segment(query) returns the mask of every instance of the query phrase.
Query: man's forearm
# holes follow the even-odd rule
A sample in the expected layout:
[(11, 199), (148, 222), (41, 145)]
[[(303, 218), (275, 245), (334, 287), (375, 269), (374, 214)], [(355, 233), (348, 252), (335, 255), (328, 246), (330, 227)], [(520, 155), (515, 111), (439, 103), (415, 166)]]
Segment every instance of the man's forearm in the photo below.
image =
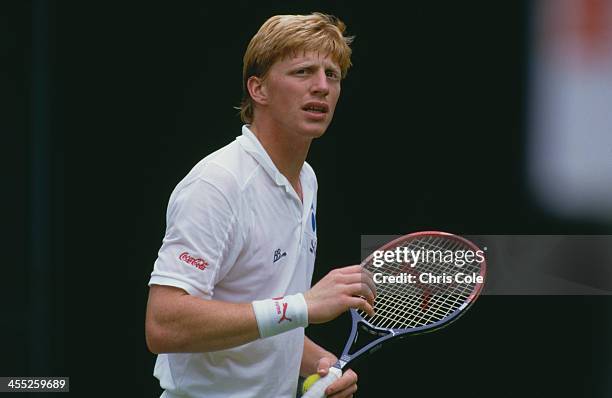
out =
[(334, 362), (338, 359), (331, 353), (315, 343), (312, 340), (305, 336), (303, 353), (302, 358), (300, 370), (300, 375), (305, 377), (318, 372), (317, 365), (320, 359), (325, 357), (329, 358)]
[(146, 329), (147, 344), (153, 353), (186, 352), (202, 352), (215, 351), (235, 347), (260, 338), (256, 318), (250, 303), (232, 303), (210, 300), (204, 300), (187, 294), (179, 289), (166, 286), (151, 286), (147, 310)]

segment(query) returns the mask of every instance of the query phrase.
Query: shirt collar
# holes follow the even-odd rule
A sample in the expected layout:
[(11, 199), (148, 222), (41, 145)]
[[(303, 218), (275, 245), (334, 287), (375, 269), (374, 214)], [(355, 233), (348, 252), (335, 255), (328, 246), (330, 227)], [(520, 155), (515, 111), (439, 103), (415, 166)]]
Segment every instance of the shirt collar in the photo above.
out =
[(252, 155), (254, 158), (266, 172), (275, 183), (280, 186), (284, 185), (287, 190), (292, 189), (288, 180), (276, 167), (269, 155), (253, 132), (249, 129), (249, 125), (243, 125), (242, 130), (242, 135), (237, 138), (238, 141), (245, 151)]

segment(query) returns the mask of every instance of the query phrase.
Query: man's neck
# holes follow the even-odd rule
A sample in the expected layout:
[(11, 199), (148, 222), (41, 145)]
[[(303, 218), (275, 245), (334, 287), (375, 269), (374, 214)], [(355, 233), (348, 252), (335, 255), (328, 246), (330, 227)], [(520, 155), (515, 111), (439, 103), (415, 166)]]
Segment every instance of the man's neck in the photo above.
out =
[(278, 130), (271, 127), (253, 123), (250, 128), (262, 145), (279, 171), (287, 178), (300, 197), (301, 195), (301, 188), (299, 180), (300, 173), (308, 152), (312, 139), (303, 138), (296, 135)]

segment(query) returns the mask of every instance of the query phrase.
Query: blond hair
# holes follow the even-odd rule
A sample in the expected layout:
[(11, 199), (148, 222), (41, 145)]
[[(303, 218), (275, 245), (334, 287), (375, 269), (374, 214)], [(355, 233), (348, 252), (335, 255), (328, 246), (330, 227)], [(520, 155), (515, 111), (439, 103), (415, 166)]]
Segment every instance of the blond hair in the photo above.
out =
[(316, 12), (309, 15), (277, 15), (268, 19), (250, 41), (243, 59), (243, 96), (240, 107), (240, 117), (244, 123), (253, 123), (253, 102), (247, 87), (247, 81), (252, 76), (265, 77), (270, 68), (276, 61), (299, 51), (316, 51), (330, 56), (334, 62), (337, 62), (341, 70), (341, 78), (345, 77), (351, 64), (350, 58), (351, 52), (350, 45), (354, 37), (343, 36), (347, 25), (334, 16)]

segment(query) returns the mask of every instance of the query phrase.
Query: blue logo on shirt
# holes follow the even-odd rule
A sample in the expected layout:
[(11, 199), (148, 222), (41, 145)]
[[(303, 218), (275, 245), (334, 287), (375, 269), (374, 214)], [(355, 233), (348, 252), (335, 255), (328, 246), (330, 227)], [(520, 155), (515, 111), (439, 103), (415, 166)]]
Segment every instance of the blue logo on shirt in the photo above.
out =
[(281, 253), (281, 249), (276, 249), (274, 253), (273, 262), (274, 263), (276, 263), (278, 261), (283, 257), (287, 255), (286, 251)]
[(312, 204), (311, 207), (311, 221), (312, 231), (315, 232), (316, 232), (316, 220), (315, 215), (314, 204)]
[(311, 239), (309, 250), (310, 252), (314, 254), (316, 250), (316, 244), (314, 239)]

